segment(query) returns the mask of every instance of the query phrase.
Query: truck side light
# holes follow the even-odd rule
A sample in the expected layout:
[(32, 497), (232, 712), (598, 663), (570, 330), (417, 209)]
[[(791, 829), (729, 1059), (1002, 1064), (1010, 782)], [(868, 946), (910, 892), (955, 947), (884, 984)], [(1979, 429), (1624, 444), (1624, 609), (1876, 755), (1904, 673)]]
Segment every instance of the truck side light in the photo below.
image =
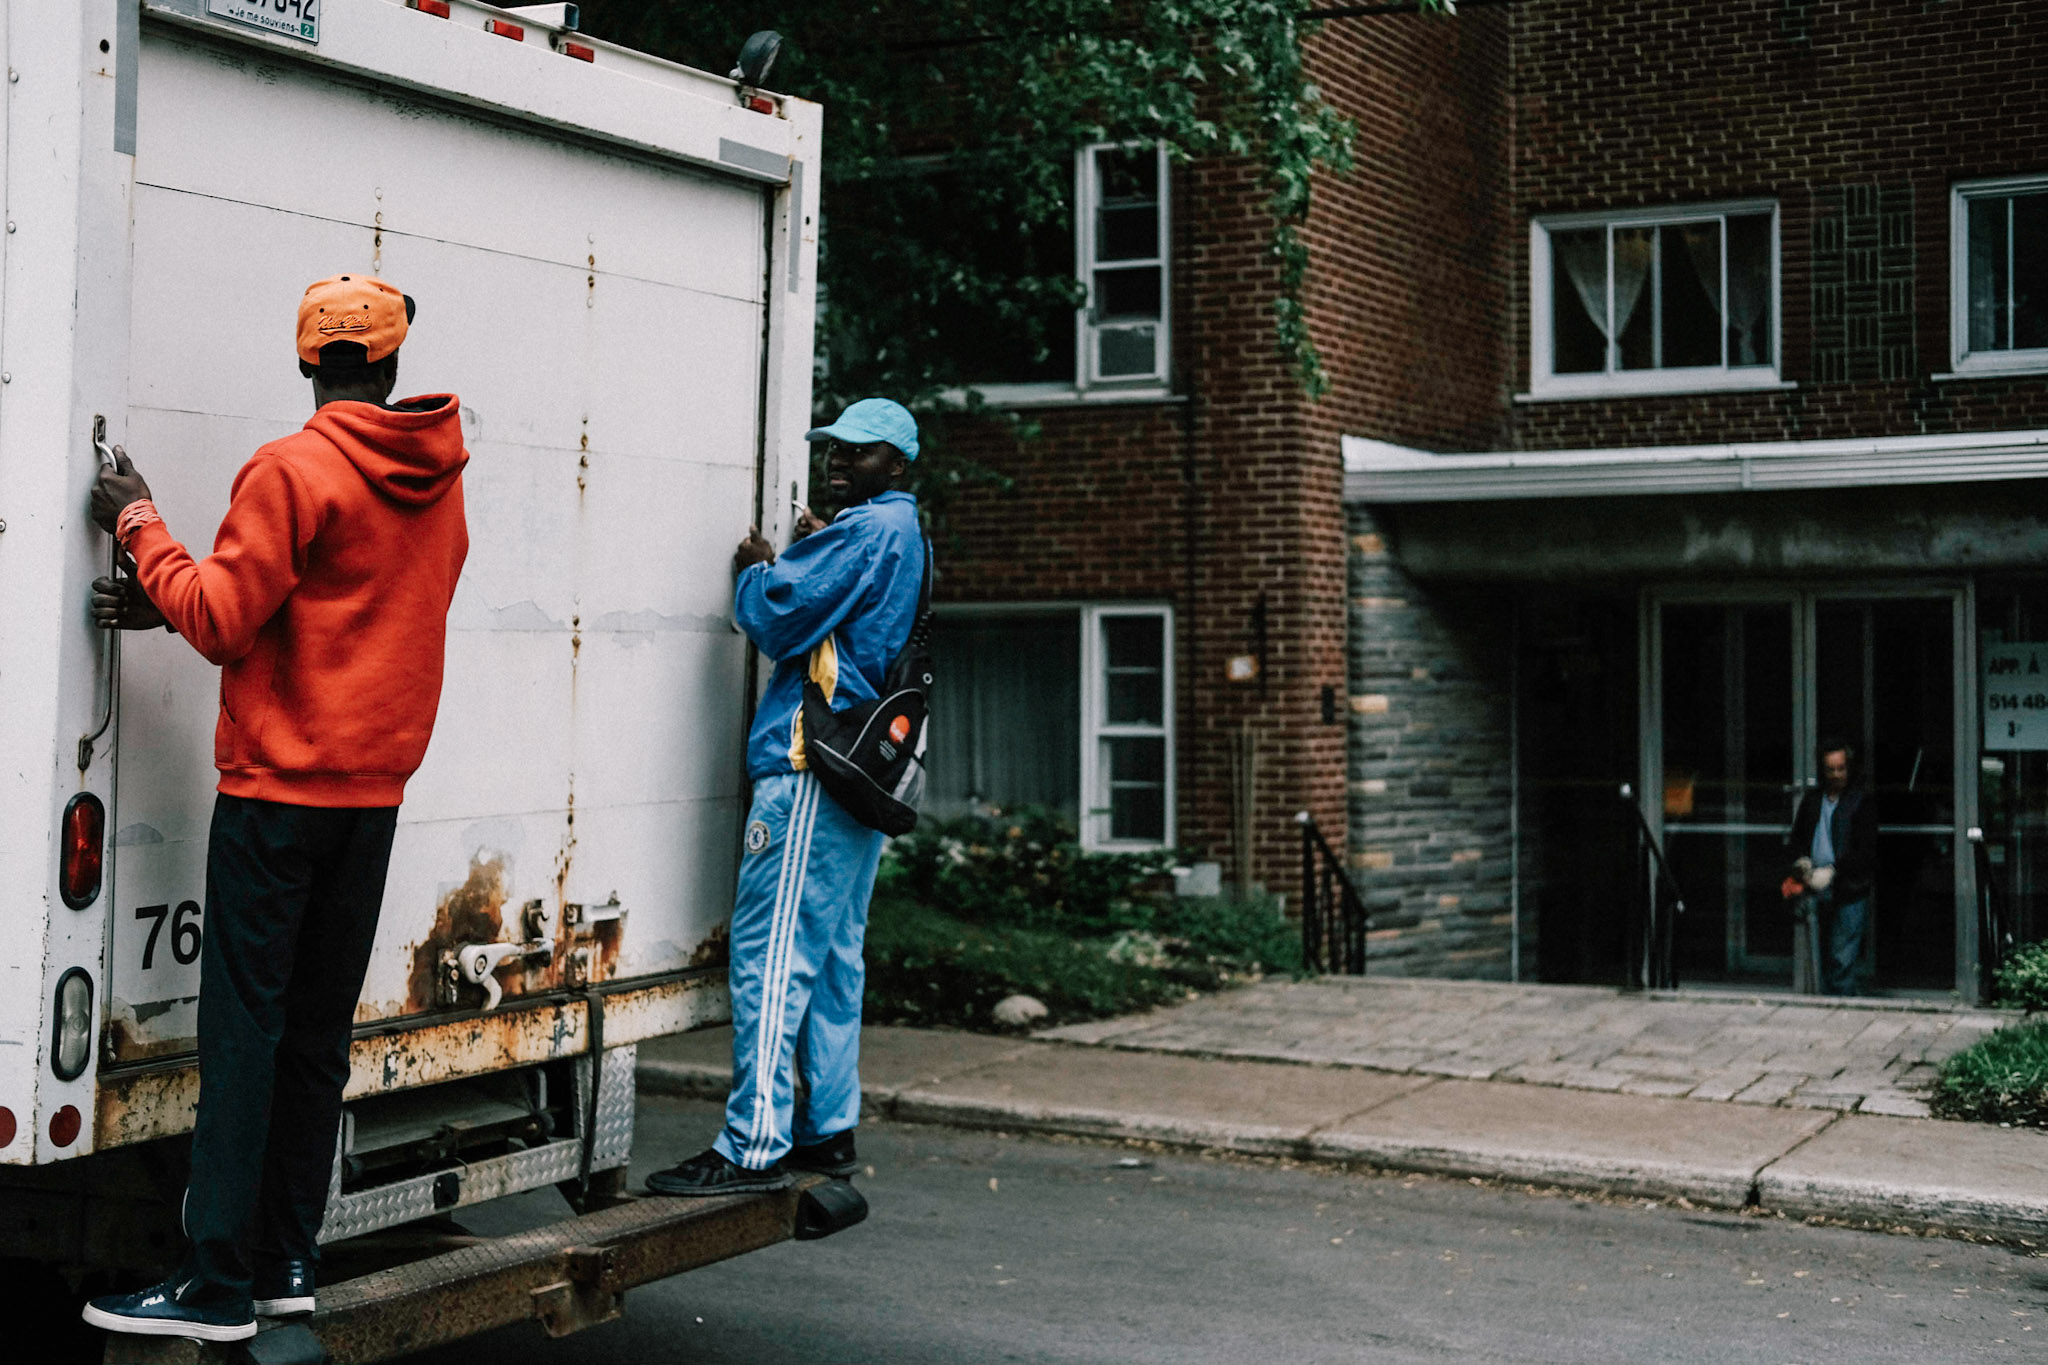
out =
[(450, 8), (448, 0), (407, 0), (408, 7), (425, 14), (446, 19), (450, 17)]
[(18, 1132), (17, 1120), (12, 1110), (0, 1105), (0, 1149), (11, 1146)]
[(84, 968), (74, 967), (60, 977), (55, 993), (54, 1032), (51, 1060), (52, 1069), (59, 1080), (68, 1081), (75, 1079), (83, 1072), (89, 1059), (93, 1018), (91, 977)]
[(82, 1127), (80, 1111), (72, 1105), (65, 1105), (56, 1111), (50, 1119), (49, 1134), (52, 1144), (59, 1147), (67, 1147), (77, 1139)]
[(60, 822), (62, 847), (59, 890), (64, 903), (72, 909), (85, 909), (97, 899), (102, 880), (105, 822), (105, 808), (99, 797), (89, 792), (82, 792), (73, 796), (65, 808)]
[(492, 19), (486, 21), (486, 30), (499, 36), (520, 42), (524, 41), (525, 31), (523, 27), (504, 20)]
[(561, 43), (560, 51), (566, 55), (578, 60), (594, 63), (595, 53), (594, 49), (586, 45), (565, 40)]
[(773, 115), (777, 112), (777, 107), (773, 99), (765, 96), (756, 95), (747, 99), (745, 107), (754, 112)]

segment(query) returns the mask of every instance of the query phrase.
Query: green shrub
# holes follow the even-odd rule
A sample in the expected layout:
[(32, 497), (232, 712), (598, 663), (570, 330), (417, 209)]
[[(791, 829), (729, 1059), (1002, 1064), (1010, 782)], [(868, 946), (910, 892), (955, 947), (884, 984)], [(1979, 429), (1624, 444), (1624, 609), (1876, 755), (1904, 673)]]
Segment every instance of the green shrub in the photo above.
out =
[(1929, 1105), (1937, 1117), (2005, 1123), (2020, 1126), (2048, 1128), (2048, 1019), (2033, 1019), (1999, 1029), (1945, 1061)]
[(2048, 1010), (2048, 940), (2024, 946), (2008, 956), (1994, 976), (1997, 1003), (2022, 1009), (2030, 1013)]
[(1017, 928), (1062, 929), (1073, 934), (1099, 934), (1152, 927), (1157, 907), (1169, 887), (1167, 875), (1177, 856), (1171, 849), (1132, 854), (1095, 854), (1082, 851), (1072, 827), (1051, 811), (1028, 809), (1011, 813), (923, 822), (917, 832), (890, 843), (882, 885), (974, 923)]
[(1300, 970), (1299, 931), (1280, 914), (1277, 902), (1175, 897), (1172, 892), (1173, 850), (1117, 855), (1084, 852), (1070, 824), (1042, 809), (923, 823), (916, 833), (891, 842), (878, 876), (866, 943), (868, 1021), (991, 1029), (993, 1005), (1011, 994), (1030, 995), (1047, 1006), (1052, 1025), (1127, 1013), (1270, 973)]
[(1048, 1024), (1075, 1022), (1140, 1010), (1184, 997), (1191, 988), (1217, 985), (1216, 973), (1157, 968), (1111, 958), (1106, 940), (1073, 939), (1061, 933), (969, 923), (901, 895), (878, 895), (871, 908), (865, 954), (867, 967), (864, 1017), (867, 1022), (991, 1029), (994, 1004), (1013, 993), (1034, 996), (1049, 1008)]
[(1299, 973), (1303, 967), (1300, 924), (1286, 919), (1276, 899), (1236, 900), (1224, 897), (1186, 897), (1171, 900), (1160, 907), (1154, 930), (1181, 952), (1233, 970), (1256, 973)]

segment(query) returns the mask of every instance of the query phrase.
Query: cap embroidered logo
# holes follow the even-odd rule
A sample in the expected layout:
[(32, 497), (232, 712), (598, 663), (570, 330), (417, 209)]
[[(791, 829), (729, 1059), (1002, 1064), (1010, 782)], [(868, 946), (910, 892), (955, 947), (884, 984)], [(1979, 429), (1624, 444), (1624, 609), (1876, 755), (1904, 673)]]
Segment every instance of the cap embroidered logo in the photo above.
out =
[(335, 335), (345, 333), (360, 333), (369, 331), (371, 326), (369, 316), (364, 313), (347, 313), (321, 317), (317, 324), (317, 330), (323, 335)]
[(892, 740), (899, 744), (907, 738), (910, 728), (910, 723), (908, 717), (903, 715), (897, 715), (889, 725), (888, 733)]

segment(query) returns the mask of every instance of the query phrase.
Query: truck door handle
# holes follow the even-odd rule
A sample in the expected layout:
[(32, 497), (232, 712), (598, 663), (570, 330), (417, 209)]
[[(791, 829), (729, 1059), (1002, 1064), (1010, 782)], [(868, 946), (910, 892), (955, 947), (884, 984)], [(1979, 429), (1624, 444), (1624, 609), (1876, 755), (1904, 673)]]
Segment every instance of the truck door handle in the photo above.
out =
[(495, 971), (508, 960), (548, 954), (552, 948), (545, 942), (530, 942), (516, 943), (495, 942), (460, 945), (455, 951), (455, 958), (462, 978), (482, 986), (487, 994), (483, 1012), (494, 1010), (502, 999), (502, 990), (494, 975)]

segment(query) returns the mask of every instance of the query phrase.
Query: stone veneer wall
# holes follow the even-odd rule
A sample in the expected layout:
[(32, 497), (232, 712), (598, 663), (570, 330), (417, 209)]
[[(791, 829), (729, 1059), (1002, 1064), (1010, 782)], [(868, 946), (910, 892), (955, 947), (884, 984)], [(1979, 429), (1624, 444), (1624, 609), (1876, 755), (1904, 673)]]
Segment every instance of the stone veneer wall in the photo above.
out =
[(1512, 894), (1510, 694), (1513, 608), (1506, 591), (1427, 588), (1405, 575), (1368, 510), (1353, 505), (1348, 511), (1350, 624), (1349, 863), (1374, 922), (1368, 936), (1368, 974), (1506, 979), (1511, 965)]

